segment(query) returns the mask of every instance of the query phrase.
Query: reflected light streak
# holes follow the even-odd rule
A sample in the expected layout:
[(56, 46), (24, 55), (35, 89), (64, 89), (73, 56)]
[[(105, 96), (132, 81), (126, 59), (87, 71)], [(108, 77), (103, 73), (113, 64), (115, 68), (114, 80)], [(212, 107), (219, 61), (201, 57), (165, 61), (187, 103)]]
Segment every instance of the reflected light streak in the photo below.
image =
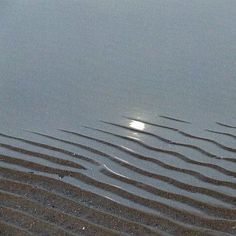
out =
[(133, 120), (133, 121), (130, 122), (129, 125), (131, 127), (138, 130), (144, 130), (145, 128), (145, 124), (142, 122)]

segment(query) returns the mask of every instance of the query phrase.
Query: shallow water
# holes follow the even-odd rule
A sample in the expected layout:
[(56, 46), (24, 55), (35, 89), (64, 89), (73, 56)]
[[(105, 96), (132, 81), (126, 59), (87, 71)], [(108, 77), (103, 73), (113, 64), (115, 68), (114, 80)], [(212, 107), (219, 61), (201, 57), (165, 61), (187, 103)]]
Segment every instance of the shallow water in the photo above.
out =
[[(95, 193), (103, 197), (101, 201), (108, 198), (119, 203), (124, 212), (128, 212), (127, 204), (141, 213), (145, 221), (147, 213), (153, 213), (156, 220), (164, 219), (167, 229), (162, 225), (150, 225), (154, 230), (181, 236), (185, 232), (194, 235), (193, 231), (184, 231), (189, 227), (202, 233), (207, 229), (218, 235), (222, 232), (235, 234), (235, 216), (229, 215), (235, 213), (236, 179), (236, 111), (235, 107), (236, 95), (235, 65), (236, 55), (235, 1), (206, 0), (196, 1), (183, 0), (175, 1), (109, 1), (105, 0), (99, 1), (9, 1), (5, 0), (0, 2), (0, 118), (0, 158), (1, 176), (15, 182), (7, 173), (21, 177), (20, 181), (24, 182), (23, 177), (12, 170), (40, 175), (71, 184), (89, 192), (91, 198)], [(215, 219), (221, 219), (225, 225), (221, 228)], [(177, 226), (169, 225), (166, 219), (171, 219)], [(2, 184), (2, 197), (8, 191)], [(195, 217), (197, 222), (189, 222), (190, 217)], [(37, 185), (39, 180), (35, 177), (33, 184)], [(183, 231), (174, 232), (175, 226)], [(110, 224), (104, 223), (104, 227), (110, 228)], [(204, 225), (210, 219), (212, 224)], [(147, 226), (148, 222), (138, 222)], [(123, 233), (130, 233), (123, 228)], [(180, 214), (187, 214), (185, 218)], [(126, 217), (124, 213), (120, 217)]]

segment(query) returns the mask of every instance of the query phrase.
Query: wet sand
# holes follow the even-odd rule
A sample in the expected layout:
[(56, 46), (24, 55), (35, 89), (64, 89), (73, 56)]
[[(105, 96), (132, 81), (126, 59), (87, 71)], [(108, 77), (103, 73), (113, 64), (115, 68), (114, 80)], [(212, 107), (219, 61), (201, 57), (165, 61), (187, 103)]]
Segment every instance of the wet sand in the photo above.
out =
[[(111, 122), (103, 122), (103, 130), (86, 126), (87, 134), (80, 132), (64, 130), (58, 130), (58, 137), (33, 131), (25, 131), (33, 136), (31, 140), (1, 133), (1, 162), (0, 173), (1, 177), (0, 188), (1, 208), (0, 212), (1, 228), (1, 235), (91, 235), (95, 234), (102, 235), (234, 235), (236, 231), (236, 199), (234, 194), (236, 190), (236, 172), (223, 167), (220, 163), (225, 162), (236, 167), (236, 159), (227, 157), (227, 152), (236, 153), (235, 149), (210, 138), (196, 136), (182, 131), (176, 124), (183, 121), (171, 118), (169, 126), (125, 117), (129, 124), (144, 124), (147, 128), (141, 130), (134, 127)], [(164, 138), (159, 134), (157, 130), (177, 133), (190, 141), (186, 143)], [(201, 147), (201, 143), (208, 143), (217, 146), (225, 151), (225, 157), (213, 153)], [(200, 161), (184, 154), (180, 151), (171, 149), (179, 146), (192, 150), (205, 159)], [(235, 129), (227, 125), (224, 132), (213, 131), (219, 136), (223, 136), (226, 140), (233, 137), (228, 135)], [(158, 144), (154, 146), (149, 143), (145, 137), (160, 141), (170, 148), (164, 148)], [(181, 168), (177, 166), (178, 159), (190, 164), (191, 168)], [(218, 172), (217, 176), (210, 176), (207, 171), (202, 172), (201, 167)], [(164, 153), (174, 160), (173, 164), (166, 163)], [(199, 145), (193, 144), (190, 140), (200, 141)], [(166, 174), (162, 174), (155, 167), (163, 169)], [(206, 137), (214, 133), (205, 130)], [(136, 145), (142, 152), (135, 150), (132, 144)], [(188, 176), (197, 180), (194, 185)], [(67, 148), (62, 148), (59, 144), (66, 144)], [(77, 152), (69, 149), (76, 146)], [(147, 167), (150, 162), (154, 169)], [(84, 144), (85, 139), (92, 143)], [(192, 125), (189, 121), (183, 125)], [(109, 140), (110, 135), (115, 139)], [(83, 150), (88, 154), (82, 155)], [(49, 143), (53, 139), (54, 145)], [(124, 130), (129, 133), (122, 134)], [(35, 140), (40, 137), (40, 142)], [(209, 201), (208, 197), (215, 200)], [(116, 149), (120, 154), (116, 155)], [(132, 160), (140, 160), (140, 163)], [(227, 192), (227, 188), (233, 191)]]

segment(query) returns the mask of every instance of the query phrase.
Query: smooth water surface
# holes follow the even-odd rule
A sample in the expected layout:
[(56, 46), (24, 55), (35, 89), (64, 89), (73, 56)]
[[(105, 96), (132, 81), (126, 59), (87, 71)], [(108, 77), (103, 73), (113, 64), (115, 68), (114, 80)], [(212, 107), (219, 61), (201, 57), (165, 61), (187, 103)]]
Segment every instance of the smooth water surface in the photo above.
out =
[(157, 115), (173, 116), (194, 122), (195, 126), (205, 128), (217, 121), (235, 126), (236, 75), (236, 27), (236, 1), (207, 0), (141, 1), (75, 0), (6, 1), (0, 1), (0, 105), (1, 117), (0, 130), (14, 133), (21, 129), (52, 130), (59, 128), (76, 128), (82, 124), (91, 124), (101, 119), (110, 121), (119, 120), (124, 115), (165, 123)]

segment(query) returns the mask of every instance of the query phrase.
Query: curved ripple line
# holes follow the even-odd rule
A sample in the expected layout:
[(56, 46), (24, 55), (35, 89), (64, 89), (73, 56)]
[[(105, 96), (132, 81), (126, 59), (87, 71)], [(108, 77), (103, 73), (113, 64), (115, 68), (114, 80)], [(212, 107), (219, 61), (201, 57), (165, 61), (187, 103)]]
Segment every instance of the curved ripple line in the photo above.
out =
[(3, 220), (0, 220), (0, 233), (4, 235), (9, 235), (26, 236), (32, 236), (35, 235), (26, 230), (22, 228), (12, 224), (8, 223)]
[(26, 227), (28, 231), (38, 234), (40, 231), (40, 233), (44, 233), (46, 235), (50, 235), (54, 234), (55, 235), (72, 236), (76, 236), (76, 235), (65, 230), (60, 227), (58, 227), (54, 224), (48, 222), (44, 220), (39, 219), (31, 215), (26, 213), (21, 210), (17, 210), (11, 207), (9, 207), (1, 206), (0, 211), (0, 218), (2, 214), (6, 220), (19, 227)]
[(24, 143), (30, 144), (30, 145), (39, 147), (45, 149), (50, 150), (64, 154), (68, 156), (82, 160), (93, 164), (99, 166), (100, 164), (94, 160), (79, 154), (69, 151), (65, 149), (64, 149), (49, 145), (25, 139), (12, 136), (1, 133), (0, 132), (0, 136), (11, 139), (23, 142)]
[(214, 230), (208, 230), (197, 228), (193, 226), (189, 227), (182, 223), (178, 223), (171, 220), (167, 218), (165, 219), (162, 217), (148, 213), (125, 206), (119, 204), (111, 200), (105, 198), (98, 195), (79, 188), (45, 176), (36, 175), (32, 175), (25, 173), (21, 171), (12, 170), (8, 168), (0, 168), (1, 170), (0, 174), (5, 177), (12, 179), (17, 179), (19, 182), (19, 177), (23, 182), (30, 183), (34, 183), (34, 186), (42, 186), (50, 191), (53, 189), (54, 191), (69, 195), (71, 195), (76, 198), (81, 197), (81, 201), (89, 202), (90, 206), (96, 203), (96, 205), (105, 209), (109, 211), (116, 211), (116, 214), (120, 215), (122, 214), (125, 218), (130, 217), (135, 221), (140, 222), (140, 221), (150, 226), (159, 228), (160, 227), (169, 233), (176, 235), (197, 235), (199, 234), (208, 236), (227, 235)]
[[(4, 200), (4, 207), (14, 207), (14, 209), (19, 209), (23, 212), (30, 215), (39, 220), (47, 221), (57, 226), (58, 227), (68, 231), (69, 232), (78, 235), (79, 232), (84, 234), (83, 227), (86, 229), (86, 233), (92, 235), (95, 231), (97, 235), (102, 235), (112, 236), (110, 235), (116, 236), (121, 235), (121, 233), (90, 222), (86, 220), (80, 218), (73, 215), (68, 214), (62, 211), (58, 211), (55, 206), (54, 202), (53, 203), (54, 205), (49, 207), (35, 201), (27, 197), (16, 194), (10, 192), (0, 191), (0, 199)], [(5, 181), (12, 184), (16, 184), (14, 182), (10, 181)], [(81, 209), (77, 207), (79, 211)], [(29, 193), (26, 194), (29, 195)]]
[(159, 127), (172, 130), (186, 137), (188, 137), (192, 139), (195, 139), (208, 142), (213, 144), (221, 148), (230, 152), (236, 152), (236, 149), (231, 147), (229, 147), (218, 142), (212, 139), (207, 138), (203, 137), (196, 136), (183, 131), (179, 129), (176, 129), (171, 127), (159, 125), (155, 123), (148, 122), (141, 119), (137, 119), (128, 117), (124, 117), (130, 120), (134, 120), (139, 121), (152, 126)]
[(187, 137), (195, 139), (202, 140), (207, 142), (212, 143), (221, 148), (224, 150), (226, 150), (230, 152), (236, 152), (236, 149), (234, 148), (229, 147), (218, 142), (214, 140), (207, 138), (205, 138), (197, 136), (192, 135), (182, 131), (179, 131), (179, 133)]
[[(63, 213), (69, 209), (70, 214), (74, 215), (76, 214), (81, 215), (82, 211), (88, 219), (91, 220), (91, 216), (94, 217), (98, 215), (102, 218), (102, 222), (97, 219), (101, 224), (104, 224), (104, 221), (107, 221), (105, 217), (109, 217), (112, 224), (113, 224), (112, 228), (116, 228), (120, 230), (120, 227), (124, 227), (127, 226), (127, 223), (130, 224), (129, 229), (133, 232), (141, 228), (146, 230), (142, 232), (144, 232), (155, 233), (155, 235), (162, 235), (166, 233), (162, 232), (159, 234), (157, 230), (145, 225), (141, 223), (137, 224), (136, 222), (129, 219), (118, 216), (112, 213), (108, 213), (104, 211), (99, 208), (97, 209), (90, 206), (92, 205), (87, 206), (83, 203), (76, 201), (71, 198), (64, 196), (58, 193), (53, 192), (49, 192), (48, 190), (38, 186), (36, 190), (34, 188), (31, 184), (27, 184), (16, 181), (9, 180), (4, 178), (0, 183), (4, 182), (5, 190), (12, 192), (23, 195), (26, 199), (25, 195), (33, 194), (31, 195), (39, 201), (43, 200), (39, 197), (41, 193), (45, 197), (47, 205), (51, 206), (51, 198), (53, 202), (53, 209), (57, 208), (61, 208), (61, 205), (65, 205), (62, 209)], [(92, 193), (85, 191), (73, 186), (77, 191), (80, 190), (82, 191), (82, 194), (87, 193), (93, 195), (97, 195)], [(148, 213), (142, 212), (142, 215), (150, 217)], [(101, 199), (106, 200), (104, 197), (99, 196)], [(6, 185), (6, 184), (10, 185), (10, 190)], [(152, 219), (156, 217), (155, 215), (152, 215)], [(117, 225), (117, 222), (120, 222), (121, 225)], [(126, 207), (128, 210), (133, 208)], [(121, 207), (122, 209), (122, 205), (118, 204)], [(53, 189), (51, 187), (50, 191)]]
[(155, 138), (168, 144), (172, 144), (173, 145), (186, 147), (197, 151), (211, 158), (217, 159), (221, 160), (221, 159), (229, 161), (236, 163), (236, 159), (232, 158), (223, 158), (209, 152), (197, 146), (189, 144), (180, 143), (171, 141), (171, 140), (164, 138), (156, 134), (149, 132), (141, 130), (138, 130), (134, 128), (121, 125), (110, 122), (104, 121), (100, 121), (106, 124), (108, 124), (117, 127), (122, 128), (128, 130), (134, 131), (138, 133), (142, 133)]
[(223, 201), (223, 202), (227, 201), (234, 205), (236, 204), (236, 198), (230, 196), (223, 193), (222, 193), (202, 187), (195, 186), (187, 184), (172, 178), (154, 173), (148, 172), (144, 170), (129, 164), (125, 161), (121, 161), (121, 159), (114, 156), (108, 154), (97, 149), (86, 146), (78, 143), (72, 142), (65, 140), (56, 138), (48, 135), (42, 134), (36, 132), (32, 132), (35, 134), (65, 143), (87, 150), (91, 152), (102, 156), (109, 159), (114, 162), (119, 164), (124, 167), (128, 168), (128, 169), (140, 174), (169, 183), (181, 189), (182, 189), (193, 192), (194, 193), (196, 192), (211, 196), (212, 197)]
[(146, 191), (164, 198), (180, 202), (200, 210), (205, 213), (213, 217), (217, 217), (225, 219), (229, 219), (236, 220), (236, 209), (231, 209), (222, 207), (218, 207), (214, 205), (197, 200), (193, 199), (193, 198), (167, 191), (165, 191), (147, 184), (135, 180), (123, 175), (121, 175), (110, 169), (105, 166), (105, 168), (101, 169), (100, 172), (107, 176), (128, 184), (130, 184), (138, 188), (142, 189)]
[[(99, 181), (80, 173), (75, 172), (71, 171), (68, 171), (69, 176), (76, 178), (83, 182), (92, 186), (100, 188), (107, 191), (115, 194), (129, 200), (154, 210), (161, 213), (170, 218), (181, 222), (185, 222), (186, 224), (193, 225), (204, 228), (213, 230), (217, 230), (221, 232), (231, 232), (231, 228), (236, 224), (236, 221), (230, 220), (213, 219), (197, 215), (197, 214), (189, 212), (185, 210), (181, 210), (167, 205), (163, 203), (145, 198), (140, 196), (138, 196), (123, 189), (110, 184)], [(42, 171), (42, 165), (36, 164), (31, 168), (38, 171)], [(54, 168), (47, 167), (47, 171), (45, 170), (43, 171), (47, 173), (54, 173), (54, 169)], [(25, 162), (27, 167), (32, 166), (26, 160)], [(20, 165), (25, 166), (22, 162)], [(52, 171), (49, 169), (53, 169), (53, 172)]]
[[(174, 131), (178, 131), (178, 129), (176, 128), (164, 125), (159, 125), (161, 124), (154, 123), (147, 121), (141, 120), (143, 119), (128, 117), (130, 116), (122, 116), (125, 118), (129, 120), (133, 120), (145, 123), (146, 124), (157, 127), (166, 129)], [(101, 122), (103, 122), (102, 119)]]
[(55, 163), (57, 164), (66, 166), (75, 168), (80, 169), (86, 170), (86, 168), (80, 164), (79, 164), (75, 162), (63, 159), (58, 158), (54, 156), (32, 151), (30, 151), (26, 149), (21, 148), (6, 144), (2, 143), (0, 143), (0, 147), (4, 148), (5, 149), (20, 153), (24, 154), (28, 156), (32, 156), (49, 161), (50, 162)]
[(231, 138), (236, 139), (236, 135), (234, 135), (230, 133), (226, 132), (222, 132), (208, 129), (206, 129), (204, 130), (212, 133), (219, 134), (231, 137)]
[(170, 120), (183, 123), (190, 124), (192, 123), (181, 119), (179, 119), (168, 116), (159, 115), (159, 117)]
[(229, 128), (236, 129), (236, 126), (234, 126), (226, 124), (219, 122), (217, 122), (215, 123), (221, 126)]
[[(111, 236), (113, 232), (111, 229), (125, 233), (136, 234), (141, 233), (145, 235), (163, 235), (164, 232), (159, 233), (159, 232), (149, 227), (139, 223), (139, 224), (112, 214), (107, 213), (84, 205), (66, 197), (48, 191), (39, 187), (35, 190), (33, 186), (20, 183), (15, 181), (4, 179), (0, 181), (2, 186), (3, 184), (4, 192), (0, 192), (0, 198), (6, 201), (10, 201), (14, 204), (14, 199), (18, 199), (15, 202), (20, 203), (22, 207), (26, 205), (26, 207), (32, 210), (36, 208), (39, 212), (38, 215), (45, 215), (46, 219), (47, 216), (53, 214), (53, 221), (54, 221), (63, 225), (64, 221), (65, 220), (69, 221), (69, 226), (74, 229), (72, 230), (77, 232), (82, 229), (82, 225), (87, 229), (95, 228), (96, 233), (100, 230), (103, 236), (106, 232), (111, 234), (107, 234)], [(41, 200), (41, 196), (47, 199), (47, 202)], [(11, 189), (7, 188), (6, 184), (11, 185)], [(103, 220), (99, 220), (100, 217)], [(12, 184), (14, 187), (13, 189)], [(68, 229), (68, 223), (67, 226)]]
[[(187, 163), (195, 164), (201, 166), (203, 166), (219, 171), (219, 172), (232, 177), (236, 177), (236, 172), (231, 171), (219, 166), (214, 164), (201, 162), (193, 160), (182, 154), (178, 152), (160, 148), (154, 147), (147, 144), (141, 140), (140, 139), (129, 136), (124, 136), (120, 135), (110, 132), (100, 129), (93, 128), (86, 126), (85, 127), (87, 128), (96, 131), (111, 135), (115, 137), (119, 137), (119, 138), (123, 139), (136, 143), (145, 148), (149, 150), (150, 150), (162, 153), (169, 154), (178, 158), (186, 162)], [(63, 130), (60, 131), (71, 133), (71, 131)]]
[(103, 140), (92, 137), (75, 132), (69, 132), (71, 133), (78, 136), (85, 138), (111, 146), (124, 152), (129, 154), (130, 155), (135, 157), (135, 158), (151, 162), (166, 169), (173, 170), (178, 172), (187, 174), (194, 177), (195, 178), (204, 182), (210, 183), (211, 184), (221, 186), (225, 186), (234, 189), (236, 189), (236, 183), (226, 181), (218, 180), (208, 177), (196, 171), (180, 168), (167, 164), (156, 159), (151, 157), (142, 155), (133, 151), (133, 150), (123, 147), (125, 146), (120, 146)]

